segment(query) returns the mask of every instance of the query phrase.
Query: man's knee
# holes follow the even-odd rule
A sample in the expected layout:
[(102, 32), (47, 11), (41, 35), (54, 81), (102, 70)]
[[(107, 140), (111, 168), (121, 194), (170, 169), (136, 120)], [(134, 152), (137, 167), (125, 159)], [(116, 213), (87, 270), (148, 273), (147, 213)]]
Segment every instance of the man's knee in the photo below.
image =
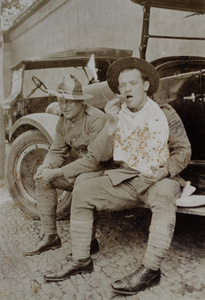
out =
[(162, 180), (153, 185), (149, 190), (147, 196), (147, 201), (151, 208), (156, 206), (162, 209), (166, 209), (170, 210), (171, 208), (176, 209), (176, 199), (180, 197), (181, 193), (180, 185), (177, 181), (170, 179), (166, 178)]
[(90, 188), (88, 187), (87, 183), (83, 182), (74, 186), (74, 187), (72, 195), (71, 212), (72, 219), (73, 218), (77, 219), (79, 215), (86, 215), (86, 211), (87, 211), (91, 209), (89, 202), (89, 192)]
[(51, 187), (50, 183), (48, 182), (43, 181), (45, 180), (41, 180), (37, 179), (39, 180), (35, 180), (35, 185), (36, 189), (46, 189)]
[(87, 184), (85, 182), (81, 182), (74, 186), (74, 188), (72, 194), (72, 202), (78, 205), (81, 205), (84, 201), (86, 195), (87, 197), (89, 190), (89, 188), (87, 191)]

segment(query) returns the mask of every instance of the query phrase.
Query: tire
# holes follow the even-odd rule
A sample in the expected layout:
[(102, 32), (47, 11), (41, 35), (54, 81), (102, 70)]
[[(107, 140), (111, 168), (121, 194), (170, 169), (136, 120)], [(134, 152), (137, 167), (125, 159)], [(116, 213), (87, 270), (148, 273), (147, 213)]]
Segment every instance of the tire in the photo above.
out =
[[(30, 130), (20, 135), (13, 143), (6, 161), (6, 175), (7, 185), (12, 198), (24, 212), (34, 219), (39, 219), (39, 217), (35, 192), (35, 182), (33, 177), (36, 172), (37, 168), (42, 164), (45, 156), (50, 146), (50, 145), (47, 139), (40, 131), (36, 130)], [(65, 217), (70, 213), (71, 197), (71, 193), (66, 191), (58, 190), (58, 196), (57, 219), (59, 220)]]

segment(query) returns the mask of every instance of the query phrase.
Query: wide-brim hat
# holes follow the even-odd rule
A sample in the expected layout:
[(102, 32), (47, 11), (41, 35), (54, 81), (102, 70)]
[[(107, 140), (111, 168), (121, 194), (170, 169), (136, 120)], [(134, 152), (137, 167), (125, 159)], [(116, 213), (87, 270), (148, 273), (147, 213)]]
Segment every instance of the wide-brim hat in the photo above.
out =
[(119, 80), (118, 82), (119, 75), (123, 70), (128, 69), (136, 69), (143, 73), (147, 78), (150, 84), (149, 88), (147, 92), (148, 95), (152, 95), (157, 89), (159, 85), (159, 75), (157, 71), (153, 65), (143, 59), (134, 57), (126, 57), (118, 60), (111, 64), (107, 72), (107, 81), (110, 88), (115, 94), (119, 93), (118, 87), (119, 85)]
[(81, 84), (79, 80), (72, 74), (68, 74), (67, 76), (63, 78), (63, 79), (60, 83), (57, 88), (57, 90), (48, 90), (49, 93), (54, 95), (58, 97), (62, 97), (66, 99), (73, 100), (85, 100), (89, 99), (93, 97), (92, 95), (83, 93), (82, 85)]

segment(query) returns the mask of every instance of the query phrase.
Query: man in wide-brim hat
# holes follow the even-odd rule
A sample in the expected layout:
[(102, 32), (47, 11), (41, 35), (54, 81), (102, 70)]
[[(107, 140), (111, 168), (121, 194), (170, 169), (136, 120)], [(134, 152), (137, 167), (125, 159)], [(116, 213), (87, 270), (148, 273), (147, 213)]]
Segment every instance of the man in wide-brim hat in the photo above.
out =
[(149, 96), (157, 90), (159, 79), (158, 73), (152, 65), (142, 59), (129, 57), (118, 60), (111, 65), (107, 73), (107, 82), (113, 92), (120, 95), (106, 104), (105, 111), (109, 119), (104, 128), (95, 140), (93, 147), (93, 154), (98, 162), (107, 161), (112, 157), (118, 164), (118, 168), (108, 170), (92, 179), (88, 179), (75, 186), (73, 192), (70, 223), (72, 242), (72, 251), (73, 261), (68, 264), (65, 270), (55, 274), (48, 274), (44, 276), (47, 281), (57, 281), (67, 279), (74, 274), (92, 272), (93, 268), (93, 262), (89, 252), (92, 234), (95, 211), (110, 210), (114, 211), (133, 208), (138, 206), (138, 201), (144, 202), (152, 210), (152, 217), (147, 248), (141, 264), (135, 272), (113, 283), (112, 287), (115, 292), (126, 294), (135, 294), (155, 284), (159, 283), (161, 275), (160, 266), (165, 257), (170, 245), (174, 231), (176, 214), (176, 200), (181, 194), (181, 188), (185, 183), (183, 179), (179, 177), (179, 173), (187, 166), (191, 156), (190, 144), (181, 120), (171, 106), (165, 105), (160, 108)]
[(118, 59), (115, 64), (114, 62), (108, 70), (107, 75), (107, 81), (109, 86), (114, 93), (117, 94), (120, 92), (119, 89), (119, 83), (118, 79), (121, 72), (126, 69), (136, 69), (141, 72), (141, 74), (144, 79), (144, 81), (148, 81), (149, 83), (149, 87), (147, 91), (147, 95), (152, 95), (157, 90), (159, 83), (159, 75), (157, 71), (152, 64), (149, 63), (143, 59), (131, 57), (127, 57), (126, 59)]
[[(79, 174), (91, 171), (95, 171), (99, 169), (99, 164), (91, 157), (90, 153), (94, 140), (104, 126), (107, 118), (103, 112), (89, 105), (84, 104), (84, 100), (92, 98), (93, 96), (83, 93), (82, 86), (79, 80), (72, 74), (68, 74), (61, 82), (58, 86), (57, 90), (48, 92), (57, 96), (59, 106), (61, 114), (57, 124), (55, 136), (52, 144), (45, 158), (43, 163), (38, 169), (34, 177), (36, 185), (36, 193), (39, 213), (41, 221), (43, 236), (38, 245), (23, 253), (27, 256), (39, 254), (50, 249), (55, 249), (61, 247), (61, 240), (57, 232), (56, 218), (57, 202), (57, 195), (56, 188), (63, 189), (71, 192), (75, 183), (75, 179)], [(97, 252), (99, 247), (97, 240), (95, 238), (92, 243), (91, 253)]]

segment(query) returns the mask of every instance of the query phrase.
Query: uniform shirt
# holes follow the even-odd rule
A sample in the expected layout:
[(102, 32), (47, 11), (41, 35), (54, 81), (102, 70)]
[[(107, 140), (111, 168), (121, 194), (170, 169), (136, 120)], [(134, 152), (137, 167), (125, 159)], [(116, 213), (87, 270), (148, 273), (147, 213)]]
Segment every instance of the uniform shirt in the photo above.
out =
[(62, 167), (63, 174), (67, 178), (71, 177), (75, 177), (82, 173), (87, 172), (94, 171), (99, 169), (99, 164), (95, 159), (90, 153), (92, 146), (93, 142), (98, 134), (103, 128), (107, 119), (106, 115), (101, 111), (89, 105), (85, 105), (84, 108), (77, 117), (73, 120), (66, 119), (63, 115), (61, 115), (57, 124), (56, 129), (54, 140), (52, 145), (50, 149), (45, 158), (44, 163), (49, 163), (53, 168), (57, 168)]

